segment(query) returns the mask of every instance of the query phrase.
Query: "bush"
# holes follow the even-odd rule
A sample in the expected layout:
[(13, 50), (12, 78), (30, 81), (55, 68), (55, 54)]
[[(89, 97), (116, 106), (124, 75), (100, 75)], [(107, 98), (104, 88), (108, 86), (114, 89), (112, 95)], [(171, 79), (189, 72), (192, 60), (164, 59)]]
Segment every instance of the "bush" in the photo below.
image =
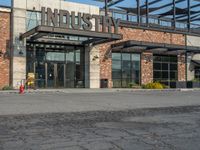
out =
[(132, 88), (140, 86), (139, 85), (133, 82), (132, 82), (128, 84), (128, 88)]
[(163, 89), (166, 87), (164, 85), (158, 82), (154, 82), (156, 83), (149, 83), (145, 85), (142, 86), (142, 88), (147, 89)]
[(7, 85), (8, 86), (5, 86), (1, 89), (4, 90), (13, 90), (13, 88), (12, 87)]

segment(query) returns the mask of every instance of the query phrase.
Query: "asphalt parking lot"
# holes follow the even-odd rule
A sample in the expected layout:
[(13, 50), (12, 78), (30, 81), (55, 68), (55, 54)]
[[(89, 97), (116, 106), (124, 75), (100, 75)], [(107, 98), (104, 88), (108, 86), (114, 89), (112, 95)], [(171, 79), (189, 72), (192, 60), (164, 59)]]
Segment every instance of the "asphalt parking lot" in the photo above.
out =
[(187, 150), (200, 150), (200, 94), (198, 91), (172, 92), (152, 92), (126, 92), (88, 93), (67, 93), (63, 92), (47, 93), (32, 93), (23, 95), (9, 94), (0, 94), (0, 150), (111, 150)]
[(200, 105), (200, 91), (162, 91), (164, 92), (158, 91), (148, 91), (144, 92), (138, 91), (131, 92), (127, 91), (116, 92), (108, 91), (97, 92), (93, 91), (81, 92), (83, 91), (71, 91), (71, 94), (67, 89), (66, 91), (60, 92), (55, 91), (40, 93), (30, 93), (22, 95), (16, 94), (6, 94), (0, 93), (0, 115), (30, 114), (41, 113), (60, 113), (73, 112), (96, 111), (117, 111), (130, 109), (145, 108), (170, 107), (183, 106)]
[(99, 111), (79, 113), (37, 114), (34, 115), (0, 116), (0, 149), (3, 150), (136, 150), (200, 150), (200, 107), (195, 107), (187, 107), (155, 109), (132, 110), (108, 112), (99, 112)]

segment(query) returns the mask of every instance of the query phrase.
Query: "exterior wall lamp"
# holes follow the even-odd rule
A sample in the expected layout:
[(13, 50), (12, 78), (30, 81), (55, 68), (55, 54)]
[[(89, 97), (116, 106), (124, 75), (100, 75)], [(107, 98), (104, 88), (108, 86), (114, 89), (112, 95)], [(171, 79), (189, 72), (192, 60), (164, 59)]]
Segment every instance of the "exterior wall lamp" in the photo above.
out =
[(99, 58), (97, 55), (95, 55), (92, 60), (94, 61)]
[(152, 62), (152, 56), (149, 56), (147, 55), (143, 57), (143, 58), (146, 64), (147, 63)]
[(22, 55), (24, 54), (22, 50), (21, 51), (19, 44), (17, 47), (18, 52), (19, 50), (19, 55), (23, 56)]

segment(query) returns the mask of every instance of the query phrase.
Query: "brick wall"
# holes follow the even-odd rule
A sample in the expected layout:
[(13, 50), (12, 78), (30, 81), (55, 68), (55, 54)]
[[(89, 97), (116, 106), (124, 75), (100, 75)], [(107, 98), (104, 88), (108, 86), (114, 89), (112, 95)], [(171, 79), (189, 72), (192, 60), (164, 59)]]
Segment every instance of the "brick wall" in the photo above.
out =
[[(163, 43), (172, 44), (185, 45), (185, 39), (184, 35), (180, 34), (175, 34), (162, 32), (146, 30), (137, 29), (121, 27), (119, 29), (119, 34), (120, 32), (123, 36), (123, 39), (115, 42), (111, 42), (106, 44), (101, 44), (100, 47), (100, 77), (101, 79), (105, 78), (109, 80), (109, 87), (112, 87), (112, 63), (111, 56), (109, 52), (110, 48), (110, 44), (129, 40), (133, 40), (150, 42)], [(142, 61), (141, 65), (142, 69), (141, 71), (142, 83), (146, 83), (152, 81), (153, 77), (153, 63), (152, 61), (145, 64), (143, 60)], [(148, 53), (147, 55), (153, 55), (149, 53)], [(150, 67), (149, 68), (149, 69), (146, 68)], [(142, 59), (144, 58), (143, 56)], [(106, 58), (105, 56), (106, 54)], [(108, 59), (107, 57), (108, 55)]]
[(145, 52), (141, 54), (141, 83), (142, 85), (145, 84), (152, 82), (153, 82), (153, 54), (148, 52)]
[(0, 59), (0, 90), (3, 86), (8, 85), (9, 85), (9, 64), (10, 62), (7, 54), (6, 51), (9, 51), (10, 35), (10, 13), (6, 12), (0, 12), (0, 36), (1, 34), (0, 41), (0, 51), (4, 54), (1, 54)]
[(181, 54), (177, 56), (178, 58), (178, 81), (186, 81), (186, 65), (185, 54)]

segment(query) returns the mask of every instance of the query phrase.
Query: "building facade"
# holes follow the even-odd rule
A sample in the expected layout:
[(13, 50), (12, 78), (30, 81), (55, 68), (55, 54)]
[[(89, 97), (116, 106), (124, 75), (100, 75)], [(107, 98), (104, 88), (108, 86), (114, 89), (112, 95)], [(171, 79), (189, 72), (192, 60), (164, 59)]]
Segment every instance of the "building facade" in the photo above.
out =
[(5, 85), (9, 85), (10, 83), (10, 56), (9, 58), (10, 50), (10, 18), (11, 12), (10, 8), (9, 8), (3, 7), (5, 8), (0, 8), (0, 36), (1, 34), (0, 43), (0, 77), (0, 89), (4, 87)]
[(99, 7), (95, 6), (61, 0), (36, 0), (32, 1), (22, 0), (13, 0), (11, 8), (0, 7), (0, 34), (3, 38), (0, 39), (0, 88), (9, 85), (17, 89), (22, 81), (26, 80), (30, 74), (34, 76), (35, 80), (35, 86), (38, 88), (127, 88), (133, 85), (142, 85), (153, 82), (161, 82), (172, 88), (187, 87), (187, 81), (195, 81), (200, 79), (200, 43), (199, 28), (191, 29), (191, 31), (180, 30), (175, 26), (176, 29), (166, 28), (157, 20), (152, 23), (152, 19), (135, 23), (138, 18), (131, 14), (125, 13), (123, 11), (117, 12), (114, 10), (109, 10), (109, 17), (105, 17), (105, 13)]

